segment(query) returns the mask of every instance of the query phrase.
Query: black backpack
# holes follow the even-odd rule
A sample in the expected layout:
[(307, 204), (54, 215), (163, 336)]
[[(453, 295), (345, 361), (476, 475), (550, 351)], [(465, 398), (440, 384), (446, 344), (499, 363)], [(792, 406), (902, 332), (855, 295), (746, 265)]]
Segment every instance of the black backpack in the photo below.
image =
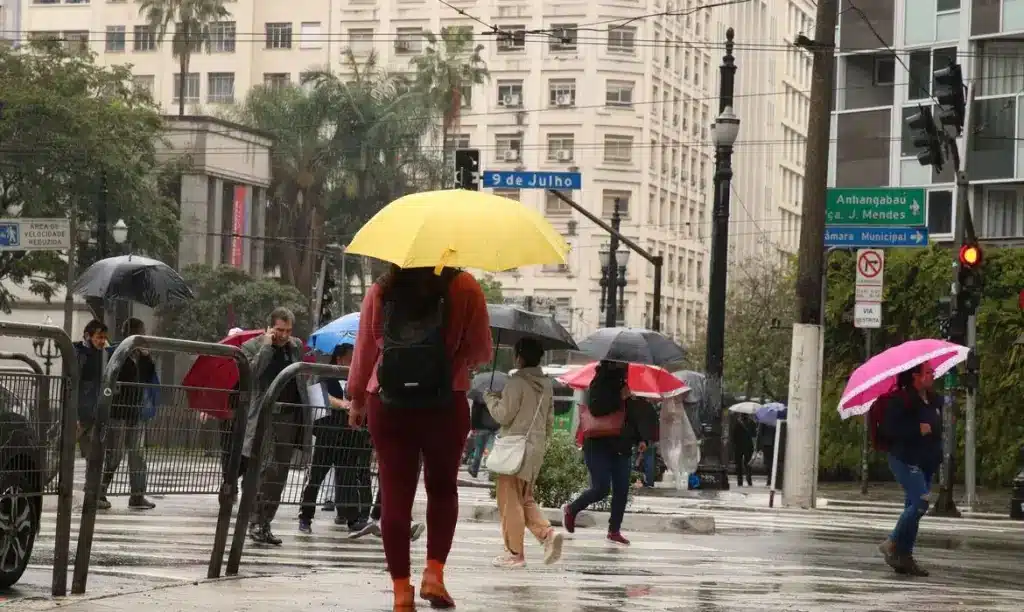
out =
[(452, 387), (452, 369), (445, 345), (445, 339), (448, 320), (448, 301), (447, 290), (452, 276), (445, 275), (443, 289), (435, 307), (426, 311), (423, 315), (415, 318), (404, 308), (392, 301), (385, 301), (382, 306), (384, 322), (382, 355), (377, 371), (380, 398), (383, 405), (389, 407), (414, 409), (439, 407), (450, 405), (454, 395)]

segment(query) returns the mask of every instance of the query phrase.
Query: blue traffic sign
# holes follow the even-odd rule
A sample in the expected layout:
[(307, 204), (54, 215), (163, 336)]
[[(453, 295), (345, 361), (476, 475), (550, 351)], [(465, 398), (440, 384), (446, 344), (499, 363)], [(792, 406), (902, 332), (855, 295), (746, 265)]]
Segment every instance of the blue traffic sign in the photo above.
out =
[(580, 172), (545, 172), (523, 171), (484, 171), (484, 188), (538, 189), (577, 190), (582, 189), (582, 178)]
[(904, 247), (927, 247), (929, 238), (927, 228), (919, 227), (826, 226), (824, 239), (826, 247), (848, 247), (871, 248)]
[(0, 247), (4, 247), (11, 248), (20, 247), (20, 224), (16, 223), (4, 223), (0, 225)]

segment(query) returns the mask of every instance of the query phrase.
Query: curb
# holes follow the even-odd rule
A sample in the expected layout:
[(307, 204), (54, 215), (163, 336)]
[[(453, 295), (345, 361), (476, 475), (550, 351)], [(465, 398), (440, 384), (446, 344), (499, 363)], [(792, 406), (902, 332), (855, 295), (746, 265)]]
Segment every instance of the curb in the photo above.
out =
[[(623, 530), (650, 533), (673, 533), (693, 535), (714, 535), (716, 531), (715, 517), (707, 516), (676, 514), (649, 514), (627, 513), (623, 520)], [(459, 519), (480, 522), (500, 522), (500, 516), (496, 505), (486, 504), (460, 504)], [(579, 514), (576, 519), (576, 527), (585, 529), (597, 528), (608, 520), (609, 513), (585, 511)], [(553, 526), (563, 527), (563, 515), (561, 509), (549, 508), (541, 508), (543, 514)]]

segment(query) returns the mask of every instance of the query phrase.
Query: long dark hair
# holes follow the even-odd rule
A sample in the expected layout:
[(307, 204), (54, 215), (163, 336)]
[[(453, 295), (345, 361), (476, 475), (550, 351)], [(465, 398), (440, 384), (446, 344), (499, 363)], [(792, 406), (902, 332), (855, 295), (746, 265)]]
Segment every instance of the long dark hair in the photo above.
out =
[(403, 268), (392, 264), (389, 270), (382, 275), (376, 282), (380, 287), (383, 300), (394, 304), (399, 308), (413, 316), (427, 314), (436, 306), (437, 300), (441, 298), (446, 290), (449, 282), (463, 270), (455, 268), (444, 268), (439, 276), (432, 267)]

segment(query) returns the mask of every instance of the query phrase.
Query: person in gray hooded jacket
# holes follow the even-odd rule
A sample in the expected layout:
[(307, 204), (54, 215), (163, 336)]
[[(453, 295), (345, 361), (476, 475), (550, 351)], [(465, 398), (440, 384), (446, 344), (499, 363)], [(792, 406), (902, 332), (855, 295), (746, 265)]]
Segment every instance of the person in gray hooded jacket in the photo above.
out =
[[(295, 449), (305, 450), (311, 425), (311, 415), (306, 384), (302, 380), (292, 379), (271, 404), (271, 418), (265, 433), (260, 490), (249, 520), (249, 536), (256, 543), (279, 545), (283, 542), (272, 533), (270, 525), (276, 515)], [(265, 334), (243, 344), (241, 348), (249, 361), (257, 387), (249, 412), (242, 453), (247, 458), (252, 456), (254, 439), (259, 416), (259, 407), (273, 379), (288, 366), (301, 361), (303, 354), (303, 343), (291, 335), (295, 317), (287, 308), (277, 308), (270, 314), (270, 325)]]

